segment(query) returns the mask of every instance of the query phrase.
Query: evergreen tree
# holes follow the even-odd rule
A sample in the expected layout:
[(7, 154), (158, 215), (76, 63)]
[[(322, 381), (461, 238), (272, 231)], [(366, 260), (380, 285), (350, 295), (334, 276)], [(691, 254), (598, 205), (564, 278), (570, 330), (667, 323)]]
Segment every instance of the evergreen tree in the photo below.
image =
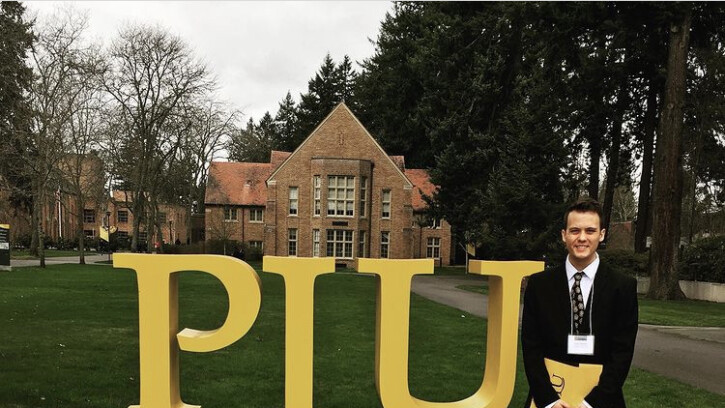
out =
[(279, 150), (291, 152), (298, 146), (295, 143), (298, 132), (298, 110), (289, 90), (284, 100), (279, 103), (279, 108), (275, 117), (276, 128), (277, 132), (274, 147)]
[(23, 166), (35, 153), (26, 136), (29, 132), (29, 124), (31, 112), (27, 97), (32, 81), (32, 69), (25, 63), (35, 39), (32, 29), (33, 24), (24, 18), (25, 8), (21, 3), (4, 1), (0, 5), (0, 74), (0, 141), (0, 155), (4, 158), (0, 162), (0, 183), (6, 183), (10, 194), (10, 203), (13, 208), (30, 209), (32, 200), (30, 193), (30, 178)]
[(344, 101), (350, 106), (354, 106), (354, 93), (356, 74), (352, 69), (349, 58), (345, 56), (342, 63), (338, 66), (327, 53), (319, 70), (308, 83), (308, 92), (301, 95), (301, 100), (297, 112), (297, 123), (298, 127), (294, 145), (296, 147), (322, 122), (337, 104)]

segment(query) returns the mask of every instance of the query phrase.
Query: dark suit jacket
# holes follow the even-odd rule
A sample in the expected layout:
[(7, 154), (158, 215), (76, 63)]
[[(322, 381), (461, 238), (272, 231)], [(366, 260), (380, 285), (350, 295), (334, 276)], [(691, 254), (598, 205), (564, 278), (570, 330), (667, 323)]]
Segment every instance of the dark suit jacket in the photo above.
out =
[(638, 326), (638, 306), (635, 279), (615, 272), (606, 267), (605, 261), (601, 260), (593, 285), (593, 296), (587, 303), (584, 327), (589, 328), (588, 318), (591, 307), (595, 345), (593, 356), (568, 355), (567, 350), (567, 339), (571, 325), (571, 310), (566, 272), (564, 266), (532, 275), (529, 279), (525, 293), (522, 327), (522, 344), (525, 369), (530, 388), (528, 408), (531, 398), (542, 408), (560, 398), (551, 385), (544, 361), (544, 357), (575, 365), (579, 363), (602, 364), (603, 370), (598, 384), (584, 399), (595, 408), (625, 408), (622, 388), (631, 364)]

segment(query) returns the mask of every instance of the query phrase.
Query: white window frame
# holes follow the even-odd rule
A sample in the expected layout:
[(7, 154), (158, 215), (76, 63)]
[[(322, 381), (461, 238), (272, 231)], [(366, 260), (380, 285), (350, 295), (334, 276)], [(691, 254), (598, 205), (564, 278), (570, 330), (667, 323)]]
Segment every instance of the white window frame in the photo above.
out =
[(288, 229), (288, 256), (297, 256), (298, 249), (297, 247), (298, 229), (296, 228), (292, 228)]
[[(249, 241), (249, 247), (252, 249), (258, 249), (263, 252), (264, 242), (260, 240), (251, 240), (253, 241)], [(259, 245), (256, 244), (258, 243)]]
[(341, 229), (328, 229), (326, 232), (326, 255), (330, 257), (334, 257), (337, 259), (353, 259), (354, 254), (353, 249), (354, 235), (354, 231)]
[(319, 257), (320, 255), (320, 230), (318, 229), (313, 229), (312, 234), (312, 239), (313, 243), (312, 254), (313, 257)]
[(368, 185), (368, 178), (364, 176), (361, 176), (360, 181), (360, 210), (359, 208), (361, 218), (366, 218), (367, 195)]
[(236, 207), (230, 206), (224, 206), (223, 211), (224, 221), (227, 222), (237, 222), (238, 218), (238, 212)]
[(250, 223), (259, 223), (263, 222), (264, 216), (264, 209), (262, 208), (250, 208), (249, 213), (249, 219)]
[(439, 218), (432, 218), (429, 227), (431, 229), (440, 229), (441, 227), (441, 219)]
[(289, 216), (297, 216), (299, 212), (299, 190), (297, 186), (290, 186), (288, 194), (289, 200)]
[[(381, 218), (386, 219), (391, 219), (392, 197), (392, 191), (389, 189), (383, 189), (381, 193)], [(387, 193), (387, 199), (385, 198)]]
[(427, 239), (426, 254), (426, 258), (440, 259), (440, 249), (441, 237), (428, 237)]
[(321, 176), (316, 174), (313, 178), (313, 216), (317, 217), (321, 217)]
[(381, 231), (380, 252), (380, 258), (389, 258), (390, 256), (390, 232), (388, 231)]
[[(355, 177), (342, 175), (328, 175), (327, 216), (332, 217), (344, 217), (349, 218), (355, 216)], [(342, 180), (342, 186), (340, 183)]]
[(363, 258), (367, 257), (366, 256), (366, 239), (367, 231), (361, 230), (359, 233), (358, 238), (359, 236), (358, 243), (358, 257)]

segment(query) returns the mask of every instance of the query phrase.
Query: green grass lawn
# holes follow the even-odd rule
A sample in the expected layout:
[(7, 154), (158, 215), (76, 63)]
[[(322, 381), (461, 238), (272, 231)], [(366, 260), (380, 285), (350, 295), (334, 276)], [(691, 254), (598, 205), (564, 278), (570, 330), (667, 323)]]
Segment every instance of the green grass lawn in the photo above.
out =
[[(0, 407), (84, 407), (123, 408), (139, 402), (137, 287), (134, 272), (104, 266), (54, 265), (44, 269), (27, 267), (0, 274), (0, 403)], [(375, 279), (352, 274), (332, 274), (317, 278), (315, 311), (314, 406), (321, 408), (380, 408), (374, 382)], [(181, 353), (181, 393), (185, 402), (211, 408), (244, 407), (275, 408), (284, 405), (284, 285), (280, 276), (260, 272), (263, 285), (262, 307), (254, 326), (240, 341), (224, 349), (209, 353)], [(411, 302), (410, 390), (415, 397), (438, 401), (461, 399), (473, 393), (480, 384), (484, 362), (486, 321), (413, 295)], [(725, 406), (725, 398), (634, 368), (625, 388), (630, 408), (679, 407), (685, 395), (689, 406), (711, 407)], [(226, 316), (227, 304), (224, 288), (214, 277), (198, 272), (183, 272), (180, 281), (180, 326), (206, 330), (218, 327)], [(526, 385), (519, 357), (515, 394), (510, 406), (522, 407), (526, 392)]]
[(640, 323), (671, 326), (721, 327), (725, 327), (725, 304), (710, 302), (693, 300), (671, 301), (652, 300), (641, 297), (639, 299), (639, 319)]
[(456, 288), (468, 291), (485, 295), (488, 295), (488, 286), (486, 285), (457, 285)]
[[(639, 322), (645, 324), (673, 326), (716, 327), (725, 327), (725, 304), (694, 300), (672, 301), (651, 300), (641, 296), (639, 298)], [(488, 289), (487, 285), (482, 286), (478, 285), (459, 285), (457, 288), (486, 295), (488, 294)]]
[[(74, 250), (68, 250), (46, 249), (45, 254), (46, 258), (59, 257), (79, 256), (79, 252)], [(39, 258), (30, 254), (29, 250), (11, 250), (11, 259), (36, 259)], [(95, 255), (98, 252), (93, 252), (85, 251), (87, 255), (91, 254)]]

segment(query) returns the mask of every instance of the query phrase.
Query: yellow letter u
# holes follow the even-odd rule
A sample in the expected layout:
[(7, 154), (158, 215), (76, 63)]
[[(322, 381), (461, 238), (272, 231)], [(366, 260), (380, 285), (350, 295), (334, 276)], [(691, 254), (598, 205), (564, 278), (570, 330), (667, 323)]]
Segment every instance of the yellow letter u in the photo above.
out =
[(377, 273), (376, 368), (376, 384), (383, 407), (393, 408), (506, 408), (512, 396), (515, 381), (520, 291), (521, 279), (544, 268), (544, 262), (523, 261), (507, 262), (483, 261), (470, 261), (469, 273), (488, 275), (489, 293), (487, 345), (485, 373), (481, 386), (474, 394), (462, 400), (453, 402), (431, 402), (418, 399), (410, 395), (408, 383), (409, 326), (410, 289), (413, 274), (433, 274), (433, 259), (405, 260), (358, 259), (358, 272)]

